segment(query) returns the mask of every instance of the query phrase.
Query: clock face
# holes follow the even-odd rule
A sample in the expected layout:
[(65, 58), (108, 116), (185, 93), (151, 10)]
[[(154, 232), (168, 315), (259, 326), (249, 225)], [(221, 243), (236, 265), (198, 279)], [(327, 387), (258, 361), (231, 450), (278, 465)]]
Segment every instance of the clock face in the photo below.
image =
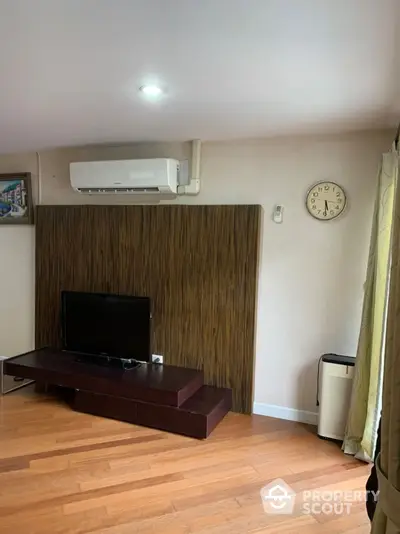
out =
[(306, 200), (306, 206), (310, 214), (318, 220), (331, 220), (339, 216), (343, 211), (346, 205), (346, 195), (342, 187), (335, 183), (326, 181), (315, 184), (308, 192)]

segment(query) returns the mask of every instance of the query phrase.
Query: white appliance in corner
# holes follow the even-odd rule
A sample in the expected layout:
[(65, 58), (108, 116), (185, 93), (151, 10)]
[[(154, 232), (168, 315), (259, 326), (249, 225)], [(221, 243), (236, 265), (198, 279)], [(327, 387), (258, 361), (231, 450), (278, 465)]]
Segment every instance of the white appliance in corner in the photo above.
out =
[(319, 390), (318, 399), (319, 403), (318, 426), (318, 437), (336, 440), (343, 440), (345, 431), (350, 403), (352, 384), (354, 373), (355, 358), (333, 354), (326, 354), (321, 357), (319, 373)]
[(180, 161), (174, 159), (162, 158), (155, 159), (122, 160), (112, 161), (76, 162), (70, 163), (70, 179), (72, 188), (78, 193), (89, 194), (117, 194), (146, 195), (178, 195)]

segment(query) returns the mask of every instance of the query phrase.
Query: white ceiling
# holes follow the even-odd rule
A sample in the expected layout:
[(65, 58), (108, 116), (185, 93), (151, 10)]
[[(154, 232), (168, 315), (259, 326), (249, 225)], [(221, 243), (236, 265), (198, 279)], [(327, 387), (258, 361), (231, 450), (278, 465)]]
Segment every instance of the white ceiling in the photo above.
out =
[[(400, 0), (0, 0), (0, 152), (90, 143), (160, 140), (183, 140), (201, 138), (206, 140), (268, 136), (298, 133), (325, 132), (396, 125), (400, 108), (400, 41), (395, 33), (400, 13)], [(146, 102), (138, 92), (139, 85), (157, 80), (167, 88), (167, 94), (157, 105)]]

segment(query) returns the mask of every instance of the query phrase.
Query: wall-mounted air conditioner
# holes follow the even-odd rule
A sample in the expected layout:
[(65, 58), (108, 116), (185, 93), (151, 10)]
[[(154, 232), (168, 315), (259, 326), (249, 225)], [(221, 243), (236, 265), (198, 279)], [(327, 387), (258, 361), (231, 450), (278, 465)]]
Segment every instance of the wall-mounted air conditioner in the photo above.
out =
[(72, 188), (79, 193), (94, 194), (134, 194), (155, 195), (178, 194), (179, 181), (178, 177), (180, 164), (178, 160), (163, 158), (153, 159), (123, 160), (111, 161), (80, 162), (70, 163), (70, 177)]

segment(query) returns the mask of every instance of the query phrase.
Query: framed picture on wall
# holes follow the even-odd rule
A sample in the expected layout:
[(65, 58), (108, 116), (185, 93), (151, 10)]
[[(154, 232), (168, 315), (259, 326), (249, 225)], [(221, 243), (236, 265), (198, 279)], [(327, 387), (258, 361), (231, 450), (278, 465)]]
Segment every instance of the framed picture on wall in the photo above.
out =
[(33, 209), (31, 183), (31, 173), (16, 173), (14, 174), (0, 174), (0, 225), (9, 224), (33, 224)]

